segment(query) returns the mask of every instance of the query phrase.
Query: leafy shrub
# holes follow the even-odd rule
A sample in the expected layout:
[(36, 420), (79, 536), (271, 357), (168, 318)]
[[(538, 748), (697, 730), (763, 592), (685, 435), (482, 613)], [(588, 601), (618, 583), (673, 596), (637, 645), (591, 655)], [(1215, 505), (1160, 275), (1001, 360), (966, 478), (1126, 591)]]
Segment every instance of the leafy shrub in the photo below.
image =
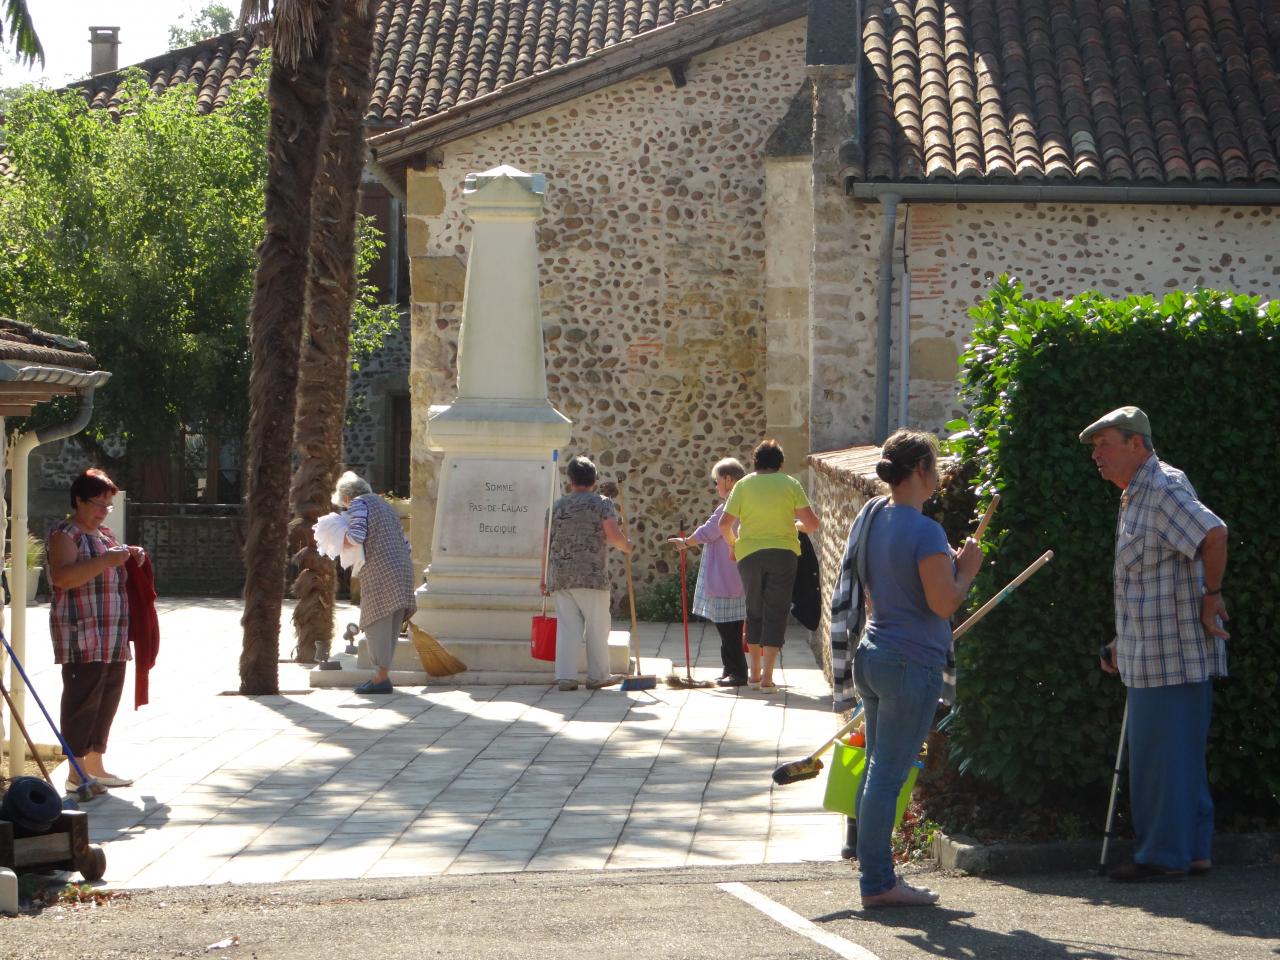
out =
[(1003, 279), (972, 313), (977, 323), (962, 363), (962, 392), (971, 420), (954, 444), (963, 460), (975, 463), (980, 494), (998, 490), (1004, 495), (988, 534), (988, 558), (972, 596), (984, 601), (1049, 547), (1056, 558), (958, 644), (959, 705), (947, 724), (951, 753), (960, 765), (1023, 803), (1100, 803), (1108, 784), (1125, 695), (1118, 680), (1100, 673), (1096, 650), (1114, 637), (1111, 570), (1119, 491), (1100, 478), (1077, 434), (1087, 424), (1118, 405), (1137, 404), (1151, 416), (1157, 455), (1185, 471), (1203, 501), (1227, 522), (1231, 534), (1225, 596), (1230, 612), (1229, 679), (1216, 684), (1209, 772), (1219, 801), (1235, 813), (1275, 813), (1274, 798), (1280, 791), (1280, 738), (1275, 721), (1276, 690), (1280, 689), (1280, 541), (1271, 491), (1280, 457), (1280, 394), (1274, 386), (1280, 363), (1280, 304), (1208, 290), (1112, 301), (1093, 293), (1063, 302), (1026, 300), (1020, 286)]
[[(636, 602), (638, 619), (643, 621), (662, 622), (680, 622), (682, 618), (680, 577), (679, 572), (656, 578), (651, 587), (639, 594)], [(690, 551), (686, 569), (687, 602), (691, 611), (699, 561), (696, 552)]]

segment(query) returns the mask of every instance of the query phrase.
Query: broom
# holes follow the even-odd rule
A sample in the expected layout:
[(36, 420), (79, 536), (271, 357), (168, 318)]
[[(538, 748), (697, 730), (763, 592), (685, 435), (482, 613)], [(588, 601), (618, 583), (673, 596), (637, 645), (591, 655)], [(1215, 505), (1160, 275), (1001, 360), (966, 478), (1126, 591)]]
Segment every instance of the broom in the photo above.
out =
[(448, 677), (467, 670), (465, 663), (453, 655), (430, 634), (422, 630), (410, 621), (408, 625), (412, 642), (426, 673), (432, 677)]
[[(783, 785), (816, 778), (824, 766), (820, 757), (832, 743), (855, 727), (861, 718), (859, 709), (850, 721), (843, 725), (815, 751), (805, 758), (779, 765), (772, 773), (772, 779), (776, 784)], [(976, 612), (953, 631), (952, 640), (960, 637), (1025, 581), (1053, 558), (1053, 551), (1049, 550), (1030, 565), (1012, 581), (988, 601)]]
[[(681, 677), (674, 671), (665, 678), (666, 686), (678, 689), (710, 688), (714, 684), (709, 681), (695, 680), (692, 676), (689, 637), (686, 570), (687, 556), (687, 548), (680, 548), (680, 570), (681, 596), (685, 657), (685, 676)], [(680, 538), (685, 540), (685, 526), (682, 518), (680, 524)]]
[[(620, 690), (624, 692), (654, 689), (658, 683), (655, 675), (644, 675), (641, 671), (638, 637), (638, 627), (631, 557), (630, 553), (625, 553), (624, 560), (627, 584), (631, 626), (631, 645), (634, 658), (629, 674), (621, 683)], [(620, 485), (617, 491), (618, 507), (624, 539), (629, 538), (623, 495)]]

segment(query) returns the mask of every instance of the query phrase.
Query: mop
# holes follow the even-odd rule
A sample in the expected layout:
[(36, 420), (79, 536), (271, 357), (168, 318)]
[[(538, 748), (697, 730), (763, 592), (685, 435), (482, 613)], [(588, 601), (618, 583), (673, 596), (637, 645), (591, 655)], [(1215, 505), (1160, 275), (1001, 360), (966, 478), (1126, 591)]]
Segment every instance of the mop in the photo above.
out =
[[(686, 568), (687, 560), (687, 549), (680, 549), (680, 574), (681, 596), (685, 657), (685, 677), (673, 672), (664, 679), (668, 687), (684, 689), (710, 688), (714, 684), (709, 681), (696, 680), (692, 677), (689, 635)], [(680, 525), (680, 538), (685, 540), (685, 526), (682, 518)]]
[[(840, 728), (817, 749), (805, 758), (781, 764), (773, 771), (772, 778), (776, 784), (784, 785), (817, 777), (824, 767), (821, 756), (835, 741), (853, 729), (861, 720), (860, 711), (856, 711), (854, 717)], [(1053, 551), (1049, 549), (958, 627), (954, 631), (952, 637), (953, 642), (970, 629), (996, 606), (1009, 596), (1013, 591), (1053, 558)]]
[[(633, 659), (628, 675), (621, 683), (620, 690), (624, 692), (655, 689), (657, 682), (656, 675), (644, 675), (641, 670), (636, 606), (631, 557), (630, 553), (625, 553), (624, 557), (631, 625), (631, 644)], [(618, 506), (623, 536), (629, 539), (623, 493), (620, 486), (617, 492)]]
[[(44, 705), (12, 648), (2, 633), (0, 633), (0, 641), (9, 655), (23, 682), (31, 693), (68, 759), (80, 782), (73, 790), (78, 800), (87, 801), (94, 797), (93, 789), (97, 781), (86, 774), (80, 766), (73, 751), (68, 745)], [(19, 715), (10, 702), (11, 713), (16, 720)], [(9, 699), (7, 692), (5, 698)]]

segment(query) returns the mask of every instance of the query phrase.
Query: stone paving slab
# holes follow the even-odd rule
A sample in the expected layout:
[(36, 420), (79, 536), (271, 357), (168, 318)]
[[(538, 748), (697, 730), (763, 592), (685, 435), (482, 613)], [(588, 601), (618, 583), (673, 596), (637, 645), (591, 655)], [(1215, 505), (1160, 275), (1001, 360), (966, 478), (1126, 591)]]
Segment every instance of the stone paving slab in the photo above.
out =
[[(229, 600), (163, 600), (159, 606), (163, 648), (151, 681), (151, 704), (135, 712), (129, 679), (108, 755), (113, 770), (137, 777), (135, 785), (87, 803), (92, 839), (107, 846), (107, 886), (121, 888), (236, 882), (423, 876), (504, 871), (648, 868), (836, 860), (843, 836), (843, 817), (821, 810), (822, 779), (776, 788), (769, 776), (776, 764), (805, 755), (834, 729), (828, 688), (799, 628), (789, 636), (779, 677), (783, 690), (769, 695), (747, 690), (559, 691), (547, 685), (406, 687), (386, 697), (358, 697), (349, 690), (309, 689), (303, 666), (281, 663), (279, 697), (236, 696), (240, 604)], [(28, 668), (41, 695), (51, 705), (60, 699), (60, 672), (51, 662), (46, 616), (38, 609), (29, 613)], [(642, 624), (641, 655), (684, 664), (682, 625)], [(708, 680), (719, 674), (719, 636), (710, 625), (689, 625), (695, 676)], [(31, 722), (38, 742), (52, 742), (53, 736), (42, 720)], [(292, 640), (285, 610), (281, 658), (287, 660)], [(339, 625), (354, 617), (355, 608), (341, 607), (334, 616)]]

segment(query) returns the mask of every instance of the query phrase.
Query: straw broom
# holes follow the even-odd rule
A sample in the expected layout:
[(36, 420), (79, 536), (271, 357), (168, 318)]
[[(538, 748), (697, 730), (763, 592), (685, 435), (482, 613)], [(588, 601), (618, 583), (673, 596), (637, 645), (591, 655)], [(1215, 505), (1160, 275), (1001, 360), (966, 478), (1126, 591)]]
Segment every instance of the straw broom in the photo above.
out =
[(410, 621), (408, 625), (411, 639), (424, 669), (430, 677), (447, 677), (463, 672), (467, 669), (465, 663), (452, 654), (430, 634), (422, 630)]

